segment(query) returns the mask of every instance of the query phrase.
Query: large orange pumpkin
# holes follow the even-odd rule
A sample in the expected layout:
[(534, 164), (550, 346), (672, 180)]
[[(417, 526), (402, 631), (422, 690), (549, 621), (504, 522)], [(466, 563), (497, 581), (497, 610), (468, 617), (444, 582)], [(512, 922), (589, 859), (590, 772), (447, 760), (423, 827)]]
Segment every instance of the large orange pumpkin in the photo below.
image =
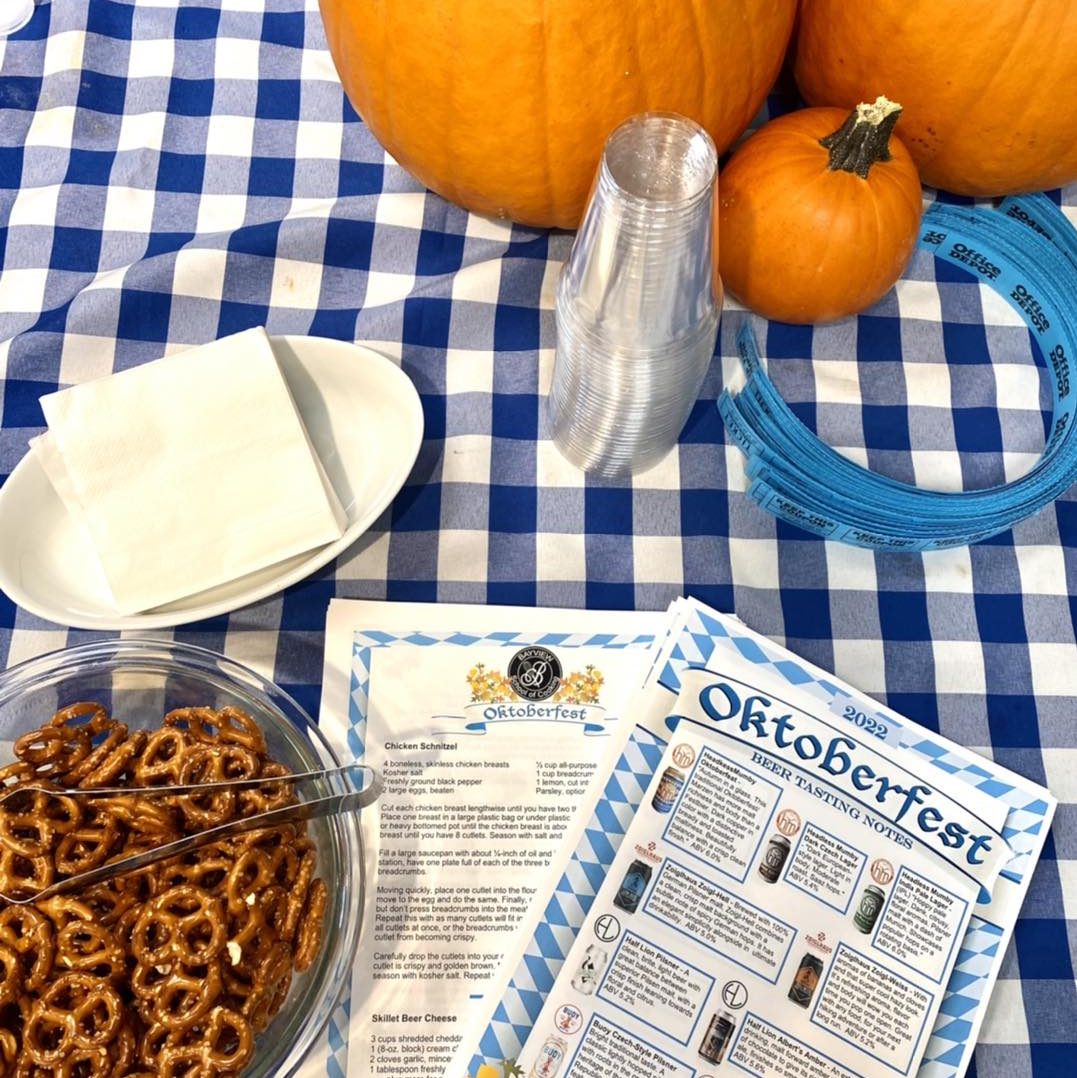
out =
[(926, 183), (953, 192), (985, 197), (1055, 187), (1077, 179), (1077, 4), (1072, 0), (995, 0), (987, 4), (953, 0), (802, 0), (795, 69), (800, 90), (811, 104), (850, 108), (883, 92), (902, 103), (901, 135)]
[(320, 0), (329, 46), (348, 97), (377, 137), (400, 164), (441, 195), (472, 210), (537, 226), (577, 226), (605, 138), (626, 117), (648, 109), (680, 112), (705, 126), (721, 152), (747, 127), (776, 78), (792, 27), (797, 0)]

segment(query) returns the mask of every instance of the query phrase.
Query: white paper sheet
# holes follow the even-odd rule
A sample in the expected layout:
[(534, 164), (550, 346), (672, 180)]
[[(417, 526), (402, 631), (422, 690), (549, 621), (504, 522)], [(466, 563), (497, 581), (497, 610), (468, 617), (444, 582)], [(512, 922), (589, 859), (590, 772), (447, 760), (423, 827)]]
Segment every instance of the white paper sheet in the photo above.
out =
[[(629, 730), (621, 718), (650, 666), (651, 640), (664, 632), (664, 615), (405, 605), (335, 600), (329, 613), (321, 725), (343, 754), (359, 756), (385, 773), (388, 787), (377, 812), (363, 819), (369, 871), (367, 905), (347, 1021), (347, 1074), (375, 1078), (444, 1074), (452, 1049), (478, 1034), (527, 940), (518, 927), (533, 923), (549, 880), (561, 874)], [(544, 697), (546, 687), (511, 683), (514, 659), (536, 646), (547, 649), (560, 665), (561, 689)]]

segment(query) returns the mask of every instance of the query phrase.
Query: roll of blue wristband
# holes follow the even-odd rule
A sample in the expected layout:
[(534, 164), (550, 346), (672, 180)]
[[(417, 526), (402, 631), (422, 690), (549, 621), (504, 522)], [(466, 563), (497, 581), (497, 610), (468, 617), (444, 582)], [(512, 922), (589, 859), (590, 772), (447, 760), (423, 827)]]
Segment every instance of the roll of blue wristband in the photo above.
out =
[(793, 414), (768, 377), (750, 326), (746, 322), (737, 337), (744, 385), (725, 388), (717, 404), (730, 437), (747, 457), (748, 494), (769, 512), (816, 534), (858, 546), (883, 550), (925, 551), (967, 545), (1001, 532), (1042, 509), (1077, 481), (1077, 437), (1074, 433), (1076, 400), (1070, 383), (1070, 360), (1077, 347), (1077, 232), (1058, 208), (1043, 195), (1007, 198), (996, 210), (935, 204), (924, 213), (918, 244), (943, 259), (977, 274), (1007, 300), (1025, 320), (1039, 345), (1038, 362), (1047, 366), (1053, 405), (1053, 419), (1042, 456), (1026, 474), (1010, 483), (969, 492), (932, 492), (862, 468), (821, 441)]

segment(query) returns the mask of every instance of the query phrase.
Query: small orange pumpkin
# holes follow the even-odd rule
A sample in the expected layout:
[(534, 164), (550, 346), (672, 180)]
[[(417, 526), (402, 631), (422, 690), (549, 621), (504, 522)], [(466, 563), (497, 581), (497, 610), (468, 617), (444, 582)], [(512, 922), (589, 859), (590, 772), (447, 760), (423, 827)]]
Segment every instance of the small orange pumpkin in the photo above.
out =
[(862, 310), (881, 298), (900, 276), (915, 246), (922, 210), (921, 188), (917, 170), (906, 148), (891, 134), (901, 107), (881, 97), (873, 104), (861, 104), (848, 115), (842, 109), (810, 108), (787, 114), (763, 126), (736, 151), (719, 178), (720, 271), (724, 285), (752, 310), (771, 319), (799, 323), (834, 321)]

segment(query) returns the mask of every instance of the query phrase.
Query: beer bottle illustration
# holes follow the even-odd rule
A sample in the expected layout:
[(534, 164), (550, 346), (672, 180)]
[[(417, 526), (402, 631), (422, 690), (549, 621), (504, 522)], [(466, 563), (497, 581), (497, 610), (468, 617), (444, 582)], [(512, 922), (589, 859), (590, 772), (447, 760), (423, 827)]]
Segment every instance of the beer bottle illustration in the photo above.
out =
[(865, 934), (870, 934), (883, 907), (885, 900), (885, 893), (879, 888), (873, 885), (868, 885), (862, 894), (853, 917), (853, 923), (858, 930)]
[(633, 860), (627, 871), (618, 891), (613, 900), (614, 905), (629, 913), (634, 913), (637, 909), (649, 883), (652, 873), (652, 869), (650, 865), (639, 860)]
[(683, 772), (673, 767), (667, 767), (663, 773), (658, 786), (652, 800), (652, 807), (659, 813), (667, 814), (671, 812), (685, 783), (686, 777)]
[(530, 1071), (529, 1078), (554, 1078), (558, 1073), (567, 1051), (567, 1042), (561, 1038), (551, 1034), (546, 1039)]
[(823, 971), (823, 963), (821, 959), (810, 953), (805, 953), (801, 960), (788, 993), (788, 998), (800, 1006), (805, 1008), (809, 1006)]
[(779, 878), (790, 850), (790, 841), (782, 835), (774, 835), (769, 840), (763, 857), (758, 867), (759, 875), (769, 883), (775, 883)]
[(721, 1063), (723, 1056), (735, 1029), (736, 1017), (727, 1011), (720, 1011), (712, 1016), (705, 1035), (699, 1050), (699, 1055), (716, 1065)]
[(605, 969), (608, 958), (608, 952), (594, 945), (589, 945), (577, 971), (571, 982), (572, 988), (584, 995), (590, 995), (594, 993)]

